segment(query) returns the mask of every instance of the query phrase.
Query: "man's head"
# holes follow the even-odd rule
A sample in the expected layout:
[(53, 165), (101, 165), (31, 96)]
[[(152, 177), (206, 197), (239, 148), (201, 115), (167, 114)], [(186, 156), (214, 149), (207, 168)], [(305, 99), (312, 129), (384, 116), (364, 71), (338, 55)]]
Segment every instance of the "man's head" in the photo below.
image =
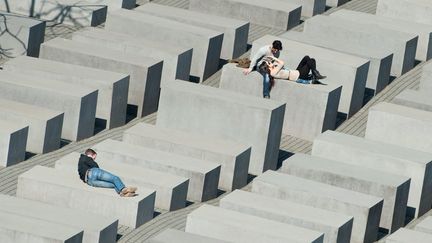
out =
[(88, 148), (85, 152), (85, 156), (86, 154), (87, 156), (92, 158), (94, 161), (96, 158), (97, 154), (94, 150), (89, 148), (89, 150)]
[(282, 45), (281, 41), (277, 40), (275, 40), (275, 42), (274, 40), (272, 44), (271, 51), (274, 55), (275, 54), (281, 50), (282, 50)]

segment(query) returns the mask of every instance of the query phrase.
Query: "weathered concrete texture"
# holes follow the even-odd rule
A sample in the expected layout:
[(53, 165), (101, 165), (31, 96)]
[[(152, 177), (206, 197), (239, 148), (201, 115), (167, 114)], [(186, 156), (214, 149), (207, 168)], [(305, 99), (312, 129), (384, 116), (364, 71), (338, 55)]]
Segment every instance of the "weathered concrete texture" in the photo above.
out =
[(223, 17), (196, 12), (179, 8), (156, 4), (148, 3), (135, 8), (134, 10), (161, 17), (181, 22), (186, 24), (190, 24), (224, 33), (220, 58), (225, 59), (230, 59), (239, 57), (247, 51), (247, 44), (249, 29), (249, 22), (238, 20), (233, 16), (230, 18)]
[[(155, 207), (166, 210), (174, 210), (186, 207), (186, 199), (189, 181), (189, 179), (153, 170), (149, 170), (141, 167), (128, 165), (112, 159), (105, 159), (103, 160), (98, 160), (97, 162), (100, 167), (120, 177), (126, 185), (132, 185), (138, 187), (138, 189), (143, 188), (154, 190), (156, 191), (156, 196)], [(74, 152), (63, 157), (56, 161), (55, 166), (56, 169), (61, 169), (72, 172), (76, 172), (78, 161), (81, 154)]]
[(117, 10), (121, 8), (130, 9), (132, 9), (136, 7), (137, 1), (135, 0), (86, 0), (87, 3), (97, 5), (105, 5), (109, 8), (108, 9), (109, 12)]
[(410, 178), (404, 176), (396, 175), (354, 165), (303, 154), (297, 153), (284, 161), (282, 166), (279, 171), (285, 173), (310, 180), (312, 180), (339, 187), (379, 197), (384, 198), (383, 210), (381, 215), (380, 226), (393, 232), (405, 225), (405, 220), (410, 182)]
[(379, 0), (377, 7), (376, 14), (382, 16), (401, 19), (417, 22), (419, 23), (432, 24), (432, 15), (430, 14), (432, 10), (432, 6), (428, 0)]
[(301, 5), (302, 9), (301, 11), (301, 15), (307, 17), (311, 17), (315, 15), (324, 13), (326, 9), (326, 0), (289, 0), (288, 2), (294, 3), (300, 5)]
[(4, 121), (8, 121), (24, 127), (29, 125), (26, 151), (34, 153), (47, 153), (60, 148), (61, 135), (64, 117), (64, 112), (56, 111), (33, 105), (13, 101), (5, 99), (0, 99), (0, 119)]
[(324, 238), (323, 242), (342, 243), (349, 243), (352, 229), (353, 217), (321, 209), (274, 198), (264, 196), (240, 190), (236, 190), (220, 200), (219, 207), (239, 212), (264, 218), (300, 227), (305, 228), (324, 233)]
[(329, 35), (325, 32), (309, 32), (307, 28), (303, 32), (291, 31), (286, 32), (280, 36), (283, 38), (289, 39), (295, 41), (322, 47), (358, 56), (369, 60), (370, 62), (366, 84), (366, 88), (374, 90), (377, 94), (388, 85), (389, 81), (393, 55), (389, 50), (382, 49), (381, 46), (377, 47), (376, 43), (369, 42), (362, 40), (356, 40), (355, 44), (354, 41), (335, 37), (333, 35)]
[(26, 150), (26, 146), (28, 135), (28, 125), (17, 124), (13, 122), (4, 121), (0, 120), (0, 166), (7, 167), (18, 163), (25, 160), (25, 156)]
[(158, 114), (157, 115), (157, 126), (168, 128), (181, 130), (193, 133), (198, 133), (204, 136), (214, 137), (233, 141), (247, 145), (252, 147), (251, 157), (249, 167), (249, 173), (257, 175), (267, 170), (276, 168), (285, 109), (285, 105), (280, 102), (259, 98), (244, 95), (211, 87), (178, 81), (164, 85), (162, 88)]
[(412, 242), (421, 243), (428, 243), (432, 242), (432, 235), (430, 234), (417, 231), (405, 228), (401, 228), (396, 232), (387, 237), (385, 240), (386, 243), (414, 243)]
[(424, 91), (428, 91), (426, 92), (432, 93), (432, 64), (430, 63), (428, 63), (422, 67), (422, 70), (420, 80), (419, 90)]
[(104, 70), (124, 73), (130, 75), (128, 103), (138, 107), (138, 117), (144, 116), (152, 113), (156, 111), (158, 102), (162, 67), (162, 61), (137, 54), (127, 53), (108, 49), (95, 44), (84, 43), (60, 38), (56, 38), (42, 44), (40, 56), (45, 59), (96, 68)]
[(383, 204), (383, 199), (377, 197), (313, 181), (273, 171), (268, 171), (254, 179), (252, 186), (252, 192), (281, 199), (288, 200), (297, 203), (345, 214), (354, 217), (353, 227), (351, 237), (351, 242), (372, 242), (376, 241), (378, 234), (379, 222)]
[(347, 3), (347, 2), (351, 0), (326, 0), (326, 5), (332, 7), (337, 7), (342, 5), (343, 4)]
[(365, 138), (373, 140), (388, 143), (405, 147), (430, 153), (432, 152), (432, 113), (427, 111), (420, 110), (405, 106), (382, 102), (372, 107), (369, 111)]
[(107, 48), (128, 53), (136, 53), (146, 57), (163, 60), (163, 64), (161, 82), (168, 82), (176, 79), (189, 80), (192, 58), (193, 49), (179, 46), (168, 46), (160, 42), (150, 41), (146, 39), (134, 37), (116, 32), (109, 31), (98, 28), (89, 28), (82, 31), (76, 32), (73, 34), (72, 39), (76, 41), (97, 44)]
[(431, 234), (432, 234), (432, 216), (429, 216), (425, 218), (420, 222), (413, 228), (417, 231), (426, 233)]
[(17, 1), (9, 1), (0, 3), (0, 10), (6, 11), (8, 6), (11, 12), (22, 14), (25, 16), (33, 16), (41, 19), (59, 24), (75, 25), (82, 26), (97, 26), (105, 21), (107, 13), (107, 6), (99, 4), (95, 4), (95, 2), (107, 1), (109, 0), (88, 0), (84, 2), (73, 0), (46, 0), (42, 1), (26, 0), (21, 0)]
[(432, 190), (431, 186), (432, 174), (431, 168), (432, 154), (384, 143), (336, 132), (327, 131), (314, 140), (312, 151), (312, 155), (320, 157), (343, 162), (388, 173), (405, 176), (411, 178), (410, 189), (407, 205), (416, 209), (416, 215), (420, 216), (425, 213), (430, 209), (432, 202), (432, 196), (429, 192)]
[(44, 78), (61, 81), (67, 83), (98, 90), (98, 97), (96, 111), (96, 117), (105, 120), (107, 128), (114, 128), (124, 125), (126, 121), (126, 113), (129, 82), (129, 75), (80, 66), (44, 59), (22, 56), (10, 60), (3, 65), (3, 69), (7, 71), (11, 71), (29, 75), (36, 77)]
[(33, 242), (50, 243), (58, 243), (62, 242), (67, 243), (81, 243), (83, 238), (83, 233), (82, 229), (59, 224), (38, 219), (10, 213), (6, 212), (0, 211), (0, 216), (2, 220), (0, 222), (0, 242), (12, 242), (29, 243)]
[(144, 123), (140, 123), (124, 131), (123, 136), (123, 141), (128, 143), (164, 151), (208, 161), (212, 161), (221, 165), (221, 169), (218, 187), (223, 190), (228, 191), (243, 187), (247, 184), (249, 163), (251, 151), (251, 147), (245, 145), (222, 139), (209, 138), (196, 134), (184, 132), (178, 130), (168, 129)]
[[(303, 139), (312, 141), (314, 137), (326, 130), (334, 130), (336, 127), (336, 119), (342, 87), (339, 85), (331, 83), (328, 85), (305, 85), (286, 80), (276, 79), (274, 86), (271, 90), (271, 99), (283, 102), (286, 102), (286, 110), (284, 120), (283, 133), (288, 134)], [(227, 64), (223, 66), (220, 83), (220, 88), (258, 97), (262, 97), (263, 91), (263, 80), (262, 75), (257, 72), (253, 72), (246, 76), (243, 74), (242, 69), (233, 64)]]
[(404, 20), (392, 18), (371, 14), (355, 11), (345, 9), (341, 9), (331, 14), (332, 17), (339, 17), (343, 19), (348, 20), (354, 21), (358, 23), (361, 23), (377, 25), (386, 29), (395, 30), (402, 32), (414, 34), (419, 36), (416, 55), (416, 60), (426, 61), (432, 58), (432, 22), (428, 24), (424, 24), (415, 22), (412, 22), (412, 20)]
[(130, 227), (135, 228), (152, 219), (153, 217), (155, 197), (155, 191), (150, 189), (140, 188), (139, 195), (132, 197), (121, 197), (112, 189), (92, 187), (82, 182), (77, 173), (78, 172), (69, 172), (41, 166), (35, 166), (18, 177), (18, 182), (16, 195), (18, 197), (42, 202), (68, 208), (78, 209), (83, 211), (102, 215), (106, 217), (114, 217), (118, 218), (120, 224)]
[(204, 243), (202, 242), (209, 243), (228, 243), (227, 241), (223, 241), (218, 239), (211, 238), (199, 235), (173, 229), (166, 229), (154, 237), (146, 241), (146, 242), (151, 243), (170, 243), (174, 242), (181, 243)]
[[(400, 76), (413, 68), (415, 63), (415, 59), (418, 37), (417, 35), (394, 30), (390, 30), (374, 24), (362, 24), (349, 20), (345, 20), (341, 21), (340, 18), (320, 15), (305, 21), (304, 30), (305, 32), (316, 33), (323, 32), (327, 35), (331, 35), (337, 38), (353, 42), (354, 43), (362, 42), (373, 43), (378, 47), (393, 53), (393, 59), (391, 71), (391, 75), (396, 76)], [(381, 43), (378, 45), (375, 43)]]
[(94, 134), (94, 129), (98, 90), (65, 83), (56, 80), (43, 78), (22, 74), (16, 72), (2, 71), (0, 74), (0, 92), (2, 97), (8, 99), (28, 104), (35, 105), (59, 111), (64, 112), (64, 121), (62, 131), (62, 138), (75, 141), (90, 137)]
[(151, 15), (136, 11), (118, 10), (111, 13), (105, 25), (105, 29), (112, 31), (131, 35), (131, 36), (144, 38), (149, 40), (162, 42), (166, 45), (184, 46), (189, 48), (193, 46), (193, 54), (191, 70), (191, 74), (197, 77), (202, 81), (208, 78), (218, 70), (219, 61), (223, 39), (223, 33), (216, 31), (203, 28)]
[(95, 149), (98, 153), (98, 158), (100, 161), (109, 160), (114, 160), (131, 165), (144, 167), (146, 168), (189, 178), (189, 185), (187, 199), (192, 201), (199, 202), (215, 198), (217, 195), (217, 189), (220, 173), (220, 165), (215, 163), (178, 155), (162, 151), (151, 149), (114, 140), (108, 139), (94, 146)]
[[(0, 37), (1, 46), (2, 50), (2, 54), (9, 57), (14, 57), (22, 55), (25, 55), (37, 57), (39, 54), (40, 46), (44, 39), (45, 28), (46, 26), (45, 22), (27, 17), (2, 11), (0, 11), (1, 20), (0, 23), (0, 29), (2, 30), (2, 34)], [(0, 3), (0, 9), (5, 9), (1, 7), (2, 3)]]
[(246, 243), (253, 243), (272, 242), (276, 243), (289, 242), (298, 243), (302, 242), (315, 243), (323, 242), (323, 233), (306, 229), (270, 220), (225, 209), (218, 207), (207, 205), (203, 205), (188, 215), (186, 225), (186, 232), (189, 232), (231, 242)]
[(189, 9), (195, 11), (210, 14), (228, 17), (233, 17), (237, 19), (241, 19), (252, 23), (274, 28), (285, 30), (291, 29), (300, 23), (301, 12), (302, 8), (301, 4), (288, 1), (284, 1), (268, 0), (265, 2), (257, 0), (189, 0)]
[(426, 111), (432, 112), (432, 107), (431, 92), (425, 91), (418, 91), (416, 90), (406, 89), (396, 96), (391, 102), (395, 104), (401, 105), (409, 107)]
[[(36, 201), (3, 195), (0, 195), (0, 212), (5, 212), (16, 215), (24, 216), (27, 218), (31, 218), (41, 220), (43, 226), (46, 221), (52, 224), (69, 226), (80, 230), (84, 230), (83, 238), (83, 242), (88, 243), (112, 243), (116, 242), (118, 221), (115, 217), (106, 217), (88, 212), (83, 212), (79, 210), (54, 206)], [(51, 232), (53, 232), (55, 228), (50, 228)]]
[[(349, 117), (356, 113), (362, 106), (364, 93), (369, 66), (369, 60), (359, 57), (311, 45), (290, 40), (275, 36), (266, 35), (253, 42), (251, 57), (255, 54), (260, 47), (270, 44), (275, 40), (280, 40), (283, 45), (283, 49), (280, 53), (279, 58), (285, 62), (285, 67), (291, 69), (295, 69), (304, 56), (308, 55), (316, 60), (317, 69), (321, 72), (320, 73), (328, 77), (322, 82), (342, 85), (341, 99), (340, 99), (338, 111), (347, 114)], [(317, 18), (321, 16), (316, 16), (310, 19)]]

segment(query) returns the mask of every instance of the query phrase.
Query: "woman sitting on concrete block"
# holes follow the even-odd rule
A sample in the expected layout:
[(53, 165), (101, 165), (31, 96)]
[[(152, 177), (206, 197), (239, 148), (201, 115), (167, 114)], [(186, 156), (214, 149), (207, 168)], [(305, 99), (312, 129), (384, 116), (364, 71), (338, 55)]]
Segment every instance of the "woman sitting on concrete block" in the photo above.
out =
[(84, 154), (81, 154), (78, 164), (78, 172), (80, 177), (82, 181), (91, 186), (97, 187), (110, 188), (114, 188), (119, 195), (123, 197), (132, 197), (136, 195), (135, 193), (137, 189), (136, 187), (126, 187), (123, 183), (119, 177), (112, 174), (99, 168), (98, 164), (95, 161), (97, 154), (93, 149), (87, 149)]

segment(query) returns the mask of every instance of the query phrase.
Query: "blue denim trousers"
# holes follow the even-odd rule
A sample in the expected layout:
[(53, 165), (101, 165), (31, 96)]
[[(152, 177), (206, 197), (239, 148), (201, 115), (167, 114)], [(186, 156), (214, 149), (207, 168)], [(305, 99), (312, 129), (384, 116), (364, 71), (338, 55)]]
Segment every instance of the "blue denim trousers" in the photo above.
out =
[(99, 168), (91, 168), (88, 173), (87, 184), (91, 186), (97, 187), (110, 188), (114, 188), (118, 194), (119, 193), (122, 192), (121, 191), (125, 186), (119, 177), (112, 174)]
[(261, 74), (263, 77), (263, 97), (268, 96), (270, 96), (270, 77), (269, 75), (264, 73), (264, 75), (262, 72)]

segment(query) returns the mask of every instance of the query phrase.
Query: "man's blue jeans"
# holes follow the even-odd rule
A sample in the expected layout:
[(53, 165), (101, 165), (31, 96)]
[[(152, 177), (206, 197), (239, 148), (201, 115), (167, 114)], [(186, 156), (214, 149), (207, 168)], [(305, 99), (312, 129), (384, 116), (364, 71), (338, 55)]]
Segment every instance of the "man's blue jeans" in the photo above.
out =
[(120, 194), (121, 190), (126, 186), (123, 183), (120, 178), (110, 173), (99, 168), (91, 168), (88, 173), (87, 184), (91, 186), (97, 187), (110, 188), (114, 188), (118, 194), (119, 192)]
[(269, 98), (270, 94), (270, 76), (267, 74), (263, 74), (262, 72), (263, 80), (263, 95), (264, 97), (268, 96)]

